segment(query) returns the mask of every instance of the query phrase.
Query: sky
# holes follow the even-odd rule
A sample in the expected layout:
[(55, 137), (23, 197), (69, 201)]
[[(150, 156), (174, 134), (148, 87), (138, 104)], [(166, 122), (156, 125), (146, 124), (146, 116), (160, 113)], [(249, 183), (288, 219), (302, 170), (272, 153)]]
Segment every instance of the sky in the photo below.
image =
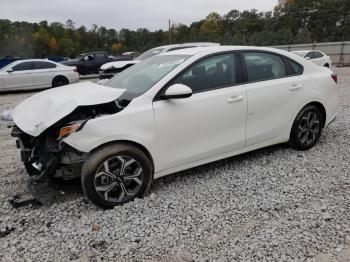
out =
[(44, 20), (51, 22), (64, 22), (71, 18), (77, 26), (85, 25), (88, 29), (93, 24), (119, 30), (123, 28), (133, 29), (142, 28), (147, 28), (153, 31), (159, 29), (167, 29), (169, 19), (175, 23), (180, 23), (188, 25), (192, 22), (204, 19), (207, 15), (213, 11), (223, 15), (234, 9), (241, 10), (245, 10), (256, 9), (260, 11), (272, 11), (278, 0), (69, 0), (0, 0), (0, 19), (8, 19), (12, 21), (19, 21), (38, 22)]

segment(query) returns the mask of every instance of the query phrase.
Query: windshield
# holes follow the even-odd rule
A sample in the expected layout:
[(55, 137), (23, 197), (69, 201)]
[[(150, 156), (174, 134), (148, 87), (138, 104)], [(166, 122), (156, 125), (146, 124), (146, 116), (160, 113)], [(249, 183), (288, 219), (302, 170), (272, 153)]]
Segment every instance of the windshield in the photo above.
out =
[(137, 97), (147, 91), (151, 88), (164, 77), (190, 57), (191, 56), (185, 55), (163, 55), (161, 56), (155, 56), (144, 61), (129, 68), (112, 78), (110, 82), (108, 82), (106, 86), (123, 89), (126, 89), (128, 94), (133, 97)]
[(86, 54), (81, 54), (79, 55), (73, 59), (78, 60), (84, 56)]
[(15, 61), (11, 63), (0, 69), (0, 71), (5, 71), (10, 68), (14, 66), (16, 64), (17, 64), (18, 61)]
[(294, 51), (293, 53), (301, 57), (304, 57), (307, 52), (303, 51)]
[(135, 59), (138, 60), (142, 60), (155, 56), (159, 54), (166, 49), (164, 48), (156, 48), (149, 50), (145, 52)]

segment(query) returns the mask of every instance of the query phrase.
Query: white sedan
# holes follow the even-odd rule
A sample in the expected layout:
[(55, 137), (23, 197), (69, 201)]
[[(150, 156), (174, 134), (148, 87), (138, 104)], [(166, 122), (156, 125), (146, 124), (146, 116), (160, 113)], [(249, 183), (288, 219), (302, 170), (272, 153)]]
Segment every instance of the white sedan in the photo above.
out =
[(110, 62), (101, 66), (100, 71), (100, 79), (99, 83), (102, 84), (108, 83), (108, 79), (112, 78), (115, 75), (136, 64), (137, 64), (146, 59), (160, 54), (177, 50), (189, 48), (200, 47), (219, 46), (221, 45), (217, 43), (203, 42), (198, 42), (196, 43), (189, 43), (179, 44), (167, 45), (154, 48), (147, 51), (143, 53), (139, 56), (134, 59), (135, 60)]
[(307, 51), (294, 51), (293, 53), (310, 61), (315, 64), (319, 66), (330, 68), (332, 64), (332, 62), (329, 56), (320, 51), (314, 50), (311, 50)]
[[(339, 101), (336, 75), (328, 69), (317, 66), (294, 54), (272, 48), (220, 46), (214, 47), (185, 49), (154, 56), (124, 71), (112, 79), (106, 87), (87, 82), (71, 86), (68, 99), (66, 88), (58, 88), (42, 92), (29, 98), (16, 107), (14, 114), (15, 125), (11, 134), (18, 138), (17, 145), (21, 150), (22, 160), (32, 178), (59, 177), (69, 180), (80, 176), (85, 195), (94, 203), (105, 208), (110, 208), (143, 196), (149, 189), (153, 179), (210, 162), (280, 143), (287, 143), (294, 149), (307, 150), (313, 147), (319, 139), (322, 131), (335, 119)], [(41, 182), (36, 182), (32, 189)]]
[(31, 59), (29, 60), (22, 60), (16, 61), (0, 69), (0, 91), (9, 91), (22, 90), (37, 89), (61, 86), (79, 82), (79, 75), (75, 67), (70, 67), (44, 59)]

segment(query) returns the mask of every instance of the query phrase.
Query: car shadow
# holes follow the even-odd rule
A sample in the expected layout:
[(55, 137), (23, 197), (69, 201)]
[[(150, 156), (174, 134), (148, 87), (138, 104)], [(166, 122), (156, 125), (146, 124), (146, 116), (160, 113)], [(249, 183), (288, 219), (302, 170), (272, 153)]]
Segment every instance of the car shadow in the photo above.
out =
[(285, 144), (279, 144), (249, 152), (231, 157), (206, 164), (172, 174), (156, 179), (154, 181), (151, 187), (149, 194), (156, 193), (160, 192), (165, 190), (165, 187), (178, 183), (179, 180), (196, 178), (197, 179), (207, 179), (213, 175), (209, 173), (208, 174), (207, 170), (219, 169), (232, 164), (238, 165), (237, 168), (245, 162), (248, 161), (250, 162), (258, 160), (267, 155), (273, 155), (286, 150), (292, 150)]

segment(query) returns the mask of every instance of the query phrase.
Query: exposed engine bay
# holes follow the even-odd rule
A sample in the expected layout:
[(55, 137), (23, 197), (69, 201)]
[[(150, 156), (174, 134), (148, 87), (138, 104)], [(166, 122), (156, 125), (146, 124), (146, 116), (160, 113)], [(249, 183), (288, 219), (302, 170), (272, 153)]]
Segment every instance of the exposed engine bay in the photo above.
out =
[(50, 181), (54, 178), (59, 178), (65, 180), (70, 180), (80, 177), (82, 166), (89, 154), (81, 152), (71, 147), (63, 141), (65, 137), (82, 129), (89, 120), (117, 113), (123, 110), (131, 101), (124, 99), (122, 100), (115, 100), (111, 102), (97, 105), (83, 106), (77, 107), (74, 111), (51, 126), (37, 137), (34, 137), (24, 132), (15, 125), (12, 130), (11, 135), (17, 138), (16, 145), (20, 150), (21, 154), (21, 159), (29, 175), (28, 188), (32, 195), (41, 202), (47, 202), (49, 197), (48, 194), (50, 190)]

